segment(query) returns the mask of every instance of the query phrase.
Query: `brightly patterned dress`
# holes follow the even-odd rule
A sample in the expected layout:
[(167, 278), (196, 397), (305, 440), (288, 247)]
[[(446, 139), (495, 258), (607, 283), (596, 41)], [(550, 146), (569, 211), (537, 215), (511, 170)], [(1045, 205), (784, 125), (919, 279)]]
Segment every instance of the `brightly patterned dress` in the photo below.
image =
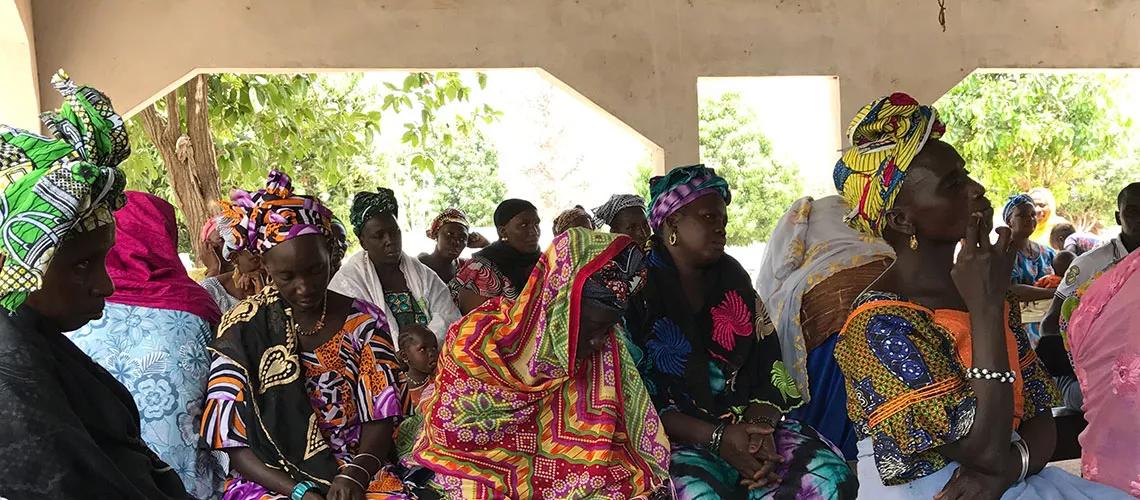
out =
[[(303, 455), (278, 457), (286, 471), (296, 479), (311, 479), (323, 485), (325, 490), (335, 472), (329, 473), (327, 466), (335, 467), (351, 459), (361, 438), (361, 424), (400, 416), (402, 412), (395, 374), (398, 367), (383, 315), (374, 305), (356, 300), (340, 331), (312, 352), (300, 350), (295, 334), (287, 331), (282, 342), (261, 350), (256, 347), (256, 336), (276, 339), (283, 336), (254, 327), (261, 316), (269, 316), (271, 325), (282, 302), (271, 288), (261, 294), (241, 303), (225, 317), (221, 330), (251, 337), (243, 345), (248, 352), (237, 351), (225, 333), (216, 341), (201, 430), (202, 444), (213, 449), (251, 448), (267, 465), (282, 467), (269, 456), (275, 448), (288, 449), (292, 438), (303, 450)], [(225, 485), (224, 500), (285, 500), (289, 492), (272, 492), (232, 471)], [(368, 487), (367, 499), (404, 498), (401, 479), (382, 470)], [(252, 380), (246, 359), (256, 360), (256, 380)], [(308, 464), (321, 454), (331, 459), (329, 464)], [(295, 412), (295, 403), (309, 404)], [(304, 391), (284, 392), (294, 387)]]
[[(649, 258), (649, 280), (639, 300), (634, 300), (625, 322), (642, 355), (637, 364), (659, 413), (677, 412), (712, 423), (741, 421), (750, 404), (768, 405), (784, 414), (801, 405), (800, 392), (781, 359), (779, 341), (743, 267), (728, 255), (706, 272), (707, 279), (705, 304), (695, 312), (688, 304), (670, 255), (656, 239)], [(785, 461), (774, 469), (782, 483), (749, 491), (739, 484), (741, 474), (725, 460), (702, 447), (672, 442), (670, 471), (676, 495), (682, 499), (725, 498), (772, 499), (854, 499), (857, 488), (854, 474), (837, 448), (810, 427), (787, 418), (776, 427), (775, 446)]]

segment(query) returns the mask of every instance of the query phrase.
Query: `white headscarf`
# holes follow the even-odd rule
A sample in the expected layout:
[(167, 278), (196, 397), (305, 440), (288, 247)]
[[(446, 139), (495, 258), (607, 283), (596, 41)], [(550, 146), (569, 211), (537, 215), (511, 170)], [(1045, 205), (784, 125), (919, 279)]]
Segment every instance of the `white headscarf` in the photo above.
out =
[(856, 231), (844, 222), (844, 216), (852, 210), (840, 196), (829, 196), (818, 200), (808, 197), (797, 200), (779, 221), (768, 243), (755, 286), (760, 296), (766, 305), (779, 335), (784, 361), (806, 402), (811, 400), (806, 365), (807, 355), (801, 321), (802, 299), (813, 287), (836, 273), (885, 258), (894, 259), (893, 250), (882, 240)]

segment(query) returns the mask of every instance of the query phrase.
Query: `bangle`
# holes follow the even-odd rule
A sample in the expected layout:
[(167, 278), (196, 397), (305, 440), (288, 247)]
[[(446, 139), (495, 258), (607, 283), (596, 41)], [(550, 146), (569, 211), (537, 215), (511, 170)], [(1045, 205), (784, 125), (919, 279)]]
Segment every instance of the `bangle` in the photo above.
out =
[(315, 483), (308, 481), (304, 481), (296, 484), (290, 495), (290, 500), (301, 500), (309, 490), (316, 489), (317, 487)]
[(360, 453), (355, 455), (352, 462), (356, 462), (360, 457), (368, 457), (373, 459), (378, 465), (378, 469), (383, 469), (384, 463), (378, 458), (374, 455), (369, 453)]
[(354, 467), (366, 473), (366, 477), (371, 477), (372, 475), (363, 467), (354, 463), (347, 462), (341, 466), (341, 472), (343, 473), (347, 472), (344, 470), (349, 467)]
[(724, 433), (727, 426), (725, 423), (720, 423), (714, 430), (708, 443), (706, 446), (707, 449), (715, 454), (719, 454), (719, 450)]
[(992, 371), (985, 368), (978, 368), (974, 367), (968, 369), (966, 372), (966, 378), (980, 380), (991, 380), (1003, 383), (1008, 383), (1012, 384), (1016, 379), (1016, 374), (1014, 371), (1000, 372)]
[(339, 474), (334, 477), (337, 478), (344, 478), (349, 480), (354, 483), (361, 488), (362, 491), (368, 491), (363, 484), (362, 484), (354, 478), (350, 476), (343, 474)]
[(1028, 446), (1024, 439), (1020, 439), (1012, 444), (1017, 448), (1021, 458), (1021, 471), (1017, 483), (1023, 482), (1026, 478), (1029, 470), (1030, 460), (1030, 454)]

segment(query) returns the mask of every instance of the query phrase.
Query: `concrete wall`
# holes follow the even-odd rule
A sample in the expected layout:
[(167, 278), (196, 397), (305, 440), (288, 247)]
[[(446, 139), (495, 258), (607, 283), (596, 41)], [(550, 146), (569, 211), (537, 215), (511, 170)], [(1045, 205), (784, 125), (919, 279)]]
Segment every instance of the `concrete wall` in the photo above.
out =
[(0, 0), (0, 123), (36, 131), (40, 128), (38, 117), (39, 104), (36, 59), (31, 0)]
[(57, 67), (65, 67), (79, 81), (103, 88), (121, 109), (134, 110), (196, 70), (272, 68), (324, 69), (542, 67), (665, 149), (665, 164), (676, 165), (697, 160), (696, 80), (699, 76), (839, 75), (842, 115), (846, 120), (872, 98), (896, 89), (909, 91), (925, 102), (935, 99), (976, 67), (1140, 67), (1140, 38), (1134, 30), (1140, 2), (1129, 0), (947, 0), (947, 32), (939, 26), (937, 0), (199, 0), (189, 1), (129, 0), (36, 0), (34, 12), (40, 92), (45, 108), (59, 102), (47, 78)]

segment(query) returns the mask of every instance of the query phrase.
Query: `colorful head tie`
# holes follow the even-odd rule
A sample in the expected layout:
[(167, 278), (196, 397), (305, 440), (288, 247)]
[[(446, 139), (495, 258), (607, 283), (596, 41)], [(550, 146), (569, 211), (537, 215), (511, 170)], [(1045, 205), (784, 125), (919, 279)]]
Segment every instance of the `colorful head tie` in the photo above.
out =
[(355, 195), (351, 206), (349, 220), (355, 231), (358, 235), (366, 222), (373, 217), (386, 213), (391, 214), (394, 218), (398, 217), (398, 203), (394, 193), (391, 189), (381, 187), (375, 192), (360, 192)]
[(75, 234), (114, 223), (112, 212), (125, 205), (125, 176), (116, 166), (131, 154), (124, 121), (114, 110), (109, 99), (95, 88), (77, 85), (61, 70), (52, 79), (52, 84), (63, 96), (63, 103), (58, 112), (45, 112), (41, 118), (53, 137), (47, 137), (27, 131), (0, 125), (0, 189), (3, 193), (3, 201), (0, 205), (0, 256), (0, 306), (12, 312), (23, 303), (29, 294), (42, 288), (43, 277), (59, 244)]
[(250, 250), (262, 255), (277, 245), (301, 236), (319, 234), (331, 239), (334, 235), (331, 212), (317, 200), (311, 197), (294, 195), (290, 178), (282, 172), (275, 170), (270, 172), (266, 188), (253, 196), (255, 204), (249, 217), (249, 233), (252, 237)]
[(448, 208), (442, 212), (434, 219), (426, 233), (428, 238), (432, 240), (436, 240), (439, 231), (443, 225), (450, 223), (457, 223), (468, 229), (470, 228), (470, 223), (466, 215), (460, 210), (456, 208)]
[(1022, 205), (1027, 205), (1035, 207), (1035, 203), (1032, 197), (1023, 193), (1010, 196), (1003, 208), (1002, 213), (1002, 219), (1008, 225), (1014, 213), (1017, 208)]
[(846, 150), (834, 168), (834, 180), (837, 191), (854, 208), (845, 218), (850, 226), (869, 235), (882, 236), (881, 218), (883, 213), (892, 207), (911, 163), (929, 139), (941, 138), (946, 129), (938, 119), (937, 112), (933, 107), (921, 105), (906, 93), (896, 93), (868, 104), (852, 120), (848, 132), (852, 147)]
[(723, 198), (726, 204), (731, 203), (731, 194), (727, 181), (716, 174), (715, 170), (699, 164), (674, 169), (663, 176), (655, 177), (650, 180), (650, 188), (651, 200), (649, 208), (649, 224), (654, 231), (658, 231), (667, 217), (692, 202), (706, 195), (716, 194)]

